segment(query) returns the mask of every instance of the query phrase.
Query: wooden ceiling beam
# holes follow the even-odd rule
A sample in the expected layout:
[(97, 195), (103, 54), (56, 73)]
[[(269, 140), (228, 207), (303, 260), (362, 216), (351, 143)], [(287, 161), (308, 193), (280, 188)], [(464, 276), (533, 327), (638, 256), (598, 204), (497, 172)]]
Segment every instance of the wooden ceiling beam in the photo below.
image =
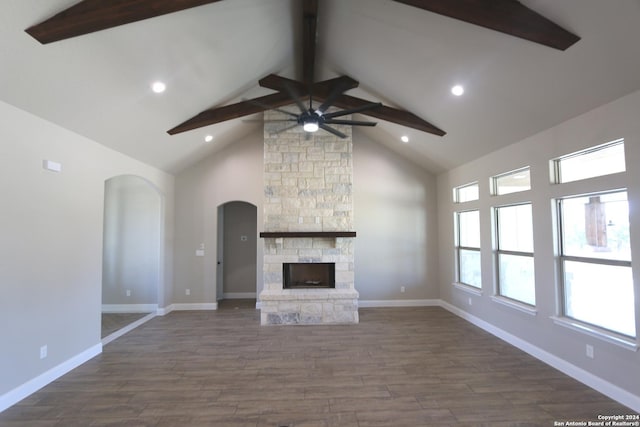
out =
[(168, 134), (172, 135), (226, 121), (265, 111), (272, 108), (276, 108), (291, 104), (293, 102), (289, 96), (285, 93), (278, 92), (274, 94), (264, 96), (230, 105), (208, 109), (202, 112), (188, 120), (167, 131)]
[(25, 30), (29, 34), (41, 43), (45, 44), (70, 38), (146, 19), (220, 1), (221, 0), (83, 0), (46, 20)]
[[(438, 136), (444, 136), (446, 132), (410, 112), (382, 105), (382, 106), (367, 110), (359, 113), (372, 117), (415, 129)], [(359, 108), (371, 103), (370, 101), (343, 94), (336, 99), (333, 105), (343, 109), (350, 109)]]
[(550, 20), (525, 6), (516, 0), (393, 0), (397, 2), (480, 26), (560, 50), (565, 50), (580, 40), (578, 36), (564, 29)]
[(310, 88), (307, 84), (295, 80), (282, 77), (274, 74), (271, 74), (259, 80), (259, 85), (262, 87), (286, 93), (291, 89), (299, 96), (303, 93), (306, 98), (311, 92), (313, 100), (324, 101), (335, 88), (340, 88), (343, 92), (355, 88), (359, 86), (359, 82), (348, 76), (342, 76), (335, 78), (312, 84)]
[(303, 82), (307, 85), (312, 85), (314, 82), (315, 58), (316, 50), (317, 22), (318, 0), (305, 0), (303, 4)]

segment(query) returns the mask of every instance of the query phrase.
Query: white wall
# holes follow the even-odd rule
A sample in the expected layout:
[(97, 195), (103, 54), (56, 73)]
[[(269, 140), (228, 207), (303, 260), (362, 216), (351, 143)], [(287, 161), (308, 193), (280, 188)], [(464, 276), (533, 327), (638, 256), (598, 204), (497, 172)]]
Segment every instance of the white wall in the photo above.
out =
[[(632, 252), (636, 300), (635, 304), (636, 330), (640, 331), (640, 226), (640, 95), (639, 91), (618, 100), (444, 174), (438, 177), (439, 240), (440, 252), (440, 295), (443, 300), (487, 323), (583, 370), (640, 398), (640, 353), (556, 324), (550, 317), (558, 314), (555, 247), (552, 202), (555, 197), (610, 189), (627, 188), (629, 197)], [(491, 298), (494, 294), (491, 207), (521, 200), (532, 201), (533, 217), (537, 314), (531, 315), (497, 303)], [(627, 172), (604, 177), (559, 185), (550, 184), (549, 159), (614, 140), (625, 138)], [(462, 209), (479, 208), (481, 221), (482, 295), (476, 296), (452, 286), (454, 279), (453, 213), (457, 209)], [(527, 165), (531, 167), (532, 190), (505, 196), (489, 196), (489, 180), (491, 176)], [(452, 188), (478, 180), (481, 194), (479, 201), (456, 205), (452, 204)], [(590, 359), (585, 356), (586, 344), (594, 346), (595, 358)]]
[[(437, 233), (436, 178), (428, 172), (376, 142), (368, 139), (364, 134), (354, 128), (354, 221), (357, 234), (355, 241), (355, 286), (360, 294), (360, 301), (401, 300), (418, 300), (438, 298), (437, 275)], [(401, 286), (405, 286), (405, 292), (401, 293)]]
[[(9, 392), (82, 353), (100, 346), (100, 331), (104, 181), (116, 175), (132, 174), (144, 177), (162, 191), (166, 198), (166, 228), (162, 231), (165, 242), (161, 279), (166, 289), (171, 289), (172, 267), (173, 177), (0, 101), (0, 164), (0, 193), (1, 197), (0, 224), (0, 407)], [(43, 159), (62, 163), (62, 173), (48, 172), (42, 168)], [(48, 356), (40, 360), (40, 348), (43, 344), (48, 346)], [(164, 291), (158, 304), (164, 306), (167, 297)]]
[(103, 247), (102, 299), (103, 311), (125, 311), (129, 312), (146, 311), (157, 303), (160, 286), (160, 255), (163, 199), (161, 194), (147, 181), (137, 176), (127, 175), (110, 178), (105, 184), (105, 193)]
[[(362, 301), (399, 300), (418, 300), (438, 298), (437, 275), (437, 239), (436, 178), (411, 162), (356, 131), (354, 135), (354, 218), (357, 235), (355, 242), (355, 281)], [(258, 233), (263, 230), (263, 136), (261, 132), (235, 143), (176, 176), (176, 230), (175, 303), (209, 303), (215, 301), (217, 221), (217, 207), (229, 201), (242, 200), (258, 206)], [(258, 238), (258, 294), (262, 289), (262, 270), (263, 242)], [(206, 257), (195, 257), (195, 251), (202, 242), (206, 248)], [(184, 289), (191, 289), (191, 296), (185, 296)], [(400, 293), (400, 286), (405, 286), (406, 293)]]
[[(262, 231), (263, 215), (263, 132), (258, 132), (231, 144), (220, 151), (204, 159), (176, 176), (176, 238), (174, 302), (181, 304), (210, 304), (216, 302), (216, 280), (218, 253), (217, 243), (218, 223), (218, 207), (230, 201), (244, 201), (257, 206), (257, 232)], [(262, 268), (258, 267), (254, 292), (260, 292), (262, 285)], [(262, 242), (259, 238), (256, 260), (258, 266), (262, 266)], [(205, 256), (199, 258), (195, 254), (203, 243), (205, 248)], [(190, 289), (190, 295), (185, 294), (186, 289)]]

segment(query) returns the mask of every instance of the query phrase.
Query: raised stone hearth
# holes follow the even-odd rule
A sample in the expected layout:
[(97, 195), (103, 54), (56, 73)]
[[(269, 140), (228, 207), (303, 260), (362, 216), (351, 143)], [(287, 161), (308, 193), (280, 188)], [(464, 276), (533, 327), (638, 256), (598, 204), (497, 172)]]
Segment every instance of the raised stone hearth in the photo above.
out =
[[(351, 127), (339, 126), (340, 131), (348, 135), (347, 140), (319, 130), (309, 139), (301, 127), (277, 134), (270, 134), (270, 119), (285, 117), (278, 112), (265, 112), (264, 174), (265, 192), (264, 217), (264, 285), (259, 297), (261, 306), (261, 321), (262, 325), (358, 323), (358, 293), (354, 287), (353, 243), (352, 154)], [(335, 273), (334, 288), (321, 288), (305, 287), (290, 289), (283, 289), (283, 267), (284, 263), (335, 263)]]

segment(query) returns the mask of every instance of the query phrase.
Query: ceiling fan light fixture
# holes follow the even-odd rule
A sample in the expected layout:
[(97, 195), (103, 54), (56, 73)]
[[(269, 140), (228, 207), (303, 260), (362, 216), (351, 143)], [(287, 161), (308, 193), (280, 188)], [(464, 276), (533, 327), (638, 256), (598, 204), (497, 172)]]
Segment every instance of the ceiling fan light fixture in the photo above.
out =
[(303, 126), (304, 131), (309, 132), (314, 132), (318, 131), (319, 127), (318, 122), (316, 121), (308, 121), (304, 123)]

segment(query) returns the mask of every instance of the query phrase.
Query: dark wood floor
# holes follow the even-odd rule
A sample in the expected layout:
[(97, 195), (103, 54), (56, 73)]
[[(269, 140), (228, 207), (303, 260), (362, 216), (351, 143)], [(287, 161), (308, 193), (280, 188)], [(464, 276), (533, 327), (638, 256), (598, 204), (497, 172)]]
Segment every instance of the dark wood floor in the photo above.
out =
[(175, 312), (155, 318), (104, 347), (103, 353), (1, 414), (0, 426), (222, 426), (226, 427), (433, 426), (552, 426), (554, 421), (595, 421), (598, 414), (632, 414), (631, 410), (568, 377), (446, 311), (438, 307), (360, 309), (360, 325), (340, 326), (259, 326), (259, 312), (253, 308), (254, 301), (221, 303), (219, 311), (195, 312)]

